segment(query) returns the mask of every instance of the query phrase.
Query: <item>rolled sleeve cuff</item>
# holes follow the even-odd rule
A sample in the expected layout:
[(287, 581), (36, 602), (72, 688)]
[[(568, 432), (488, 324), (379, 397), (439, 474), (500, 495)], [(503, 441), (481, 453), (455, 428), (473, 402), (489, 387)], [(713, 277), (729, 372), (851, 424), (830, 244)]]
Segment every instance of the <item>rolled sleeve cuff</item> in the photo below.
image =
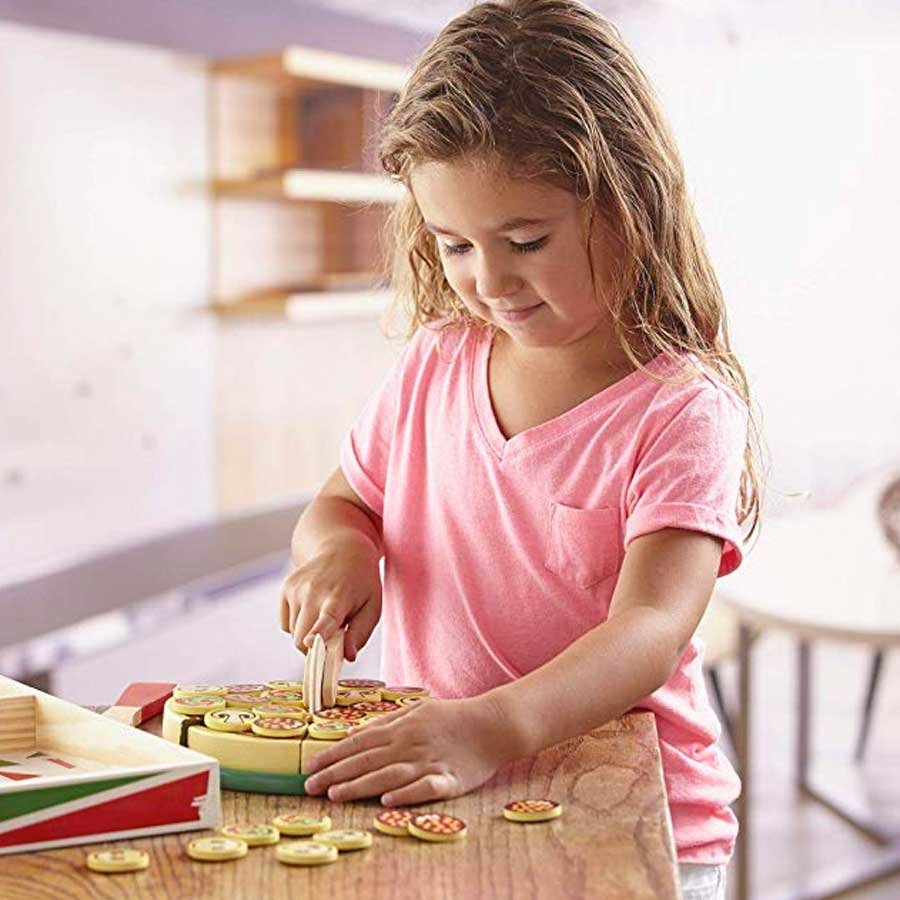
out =
[(625, 548), (637, 537), (667, 528), (677, 528), (702, 532), (724, 540), (718, 576), (724, 576), (734, 571), (740, 564), (743, 558), (741, 534), (736, 522), (730, 521), (711, 508), (700, 505), (676, 503), (663, 503), (641, 508), (628, 518), (625, 529)]

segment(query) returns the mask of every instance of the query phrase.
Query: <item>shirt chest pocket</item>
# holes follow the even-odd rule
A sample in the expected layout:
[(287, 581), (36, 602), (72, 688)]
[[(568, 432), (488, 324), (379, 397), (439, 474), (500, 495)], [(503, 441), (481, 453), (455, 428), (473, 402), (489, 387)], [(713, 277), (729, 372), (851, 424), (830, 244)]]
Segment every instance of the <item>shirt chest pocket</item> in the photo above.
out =
[(619, 510), (613, 507), (581, 509), (554, 502), (551, 508), (548, 538), (544, 564), (546, 568), (577, 588), (588, 588), (616, 574), (621, 564)]

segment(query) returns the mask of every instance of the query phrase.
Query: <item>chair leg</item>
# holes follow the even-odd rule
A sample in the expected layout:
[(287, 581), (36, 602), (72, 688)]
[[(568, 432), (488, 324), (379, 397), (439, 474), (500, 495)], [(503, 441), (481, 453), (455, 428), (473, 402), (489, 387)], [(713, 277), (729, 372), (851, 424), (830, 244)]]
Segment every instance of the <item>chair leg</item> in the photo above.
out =
[(722, 689), (718, 668), (714, 666), (707, 668), (707, 674), (719, 716), (732, 749), (736, 746), (734, 733), (730, 716), (729, 716)]
[(884, 650), (876, 650), (873, 654), (868, 683), (864, 702), (863, 717), (855, 752), (854, 757), (857, 762), (862, 762), (870, 728), (872, 711), (874, 706), (875, 696), (882, 668), (884, 654)]

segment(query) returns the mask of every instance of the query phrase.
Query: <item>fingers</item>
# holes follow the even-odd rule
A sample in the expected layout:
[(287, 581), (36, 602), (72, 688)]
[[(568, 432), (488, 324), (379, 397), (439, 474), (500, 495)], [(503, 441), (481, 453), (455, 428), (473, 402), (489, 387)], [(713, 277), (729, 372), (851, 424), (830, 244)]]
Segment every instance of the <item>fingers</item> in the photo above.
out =
[(294, 632), (295, 642), (298, 640), (308, 648), (312, 646), (315, 635), (320, 634), (325, 641), (343, 625), (344, 613), (335, 609), (337, 605), (333, 598), (329, 598), (319, 610), (313, 623), (305, 635)]
[(395, 790), (415, 781), (419, 772), (418, 764), (410, 762), (400, 762), (387, 765), (377, 770), (340, 784), (334, 785), (328, 790), (328, 798), (333, 801), (347, 801), (378, 796), (387, 791)]
[(295, 646), (305, 654), (312, 643), (312, 639), (317, 627), (325, 640), (341, 623), (332, 621), (330, 629), (324, 629), (322, 620), (331, 618), (331, 610), (334, 604), (333, 598), (329, 598), (320, 606), (308, 599), (299, 606), (295, 622), (292, 628), (292, 635)]
[(441, 773), (430, 773), (424, 775), (412, 782), (392, 789), (382, 795), (381, 800), (384, 806), (412, 806), (435, 800), (450, 798), (456, 795), (454, 779), (449, 774)]
[(355, 659), (358, 653), (365, 645), (369, 639), (380, 618), (381, 608), (380, 597), (371, 597), (349, 622), (345, 639), (345, 658), (352, 663)]
[(380, 769), (391, 763), (396, 750), (388, 745), (367, 749), (334, 763), (307, 780), (305, 785), (306, 793), (313, 794), (323, 792), (333, 785), (339, 785)]
[(389, 725), (399, 719), (413, 711), (418, 706), (404, 706), (399, 709), (383, 715), (378, 716), (377, 722), (364, 725), (352, 726), (349, 732), (350, 736), (362, 733), (364, 729), (366, 733), (373, 733), (380, 738), (381, 732), (385, 725)]
[(310, 774), (323, 771), (334, 763), (357, 754), (389, 743), (389, 735), (373, 726), (366, 726), (366, 730), (361, 730), (354, 735), (340, 741), (335, 742), (336, 746), (317, 754), (310, 762), (309, 768)]

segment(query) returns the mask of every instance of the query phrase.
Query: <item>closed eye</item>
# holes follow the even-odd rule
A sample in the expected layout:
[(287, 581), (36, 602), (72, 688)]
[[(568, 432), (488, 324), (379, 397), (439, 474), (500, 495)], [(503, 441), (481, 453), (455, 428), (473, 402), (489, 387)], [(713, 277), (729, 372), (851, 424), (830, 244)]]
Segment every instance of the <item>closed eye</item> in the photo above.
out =
[[(549, 236), (544, 236), (531, 242), (521, 243), (510, 241), (509, 243), (512, 250), (517, 253), (525, 253), (534, 252), (543, 248), (548, 241)], [(453, 245), (441, 242), (441, 246), (445, 252), (451, 255), (465, 254), (472, 246), (467, 243)]]

